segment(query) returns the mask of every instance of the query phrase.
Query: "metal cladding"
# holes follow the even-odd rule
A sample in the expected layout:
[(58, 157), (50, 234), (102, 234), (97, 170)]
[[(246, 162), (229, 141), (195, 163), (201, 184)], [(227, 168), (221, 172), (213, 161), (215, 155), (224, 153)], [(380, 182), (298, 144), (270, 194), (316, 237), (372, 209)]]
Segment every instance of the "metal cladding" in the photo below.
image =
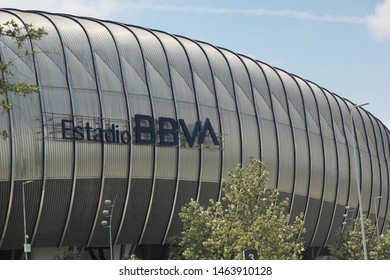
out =
[[(390, 222), (389, 189), (389, 130), (376, 118), (362, 108), (352, 108), (355, 104), (313, 83), (257, 60), (210, 44), (163, 32), (109, 21), (43, 12), (0, 9), (1, 23), (14, 19), (20, 24), (31, 23), (36, 27), (44, 27), (48, 33), (42, 40), (30, 42), (20, 49), (10, 38), (2, 37), (0, 43), (0, 57), (2, 61), (14, 60), (13, 76), (6, 76), (9, 82), (26, 82), (38, 85), (42, 92), (22, 97), (10, 94), (9, 99), (16, 106), (11, 112), (0, 117), (0, 129), (10, 131), (12, 137), (0, 141), (0, 250), (23, 248), (22, 184), (31, 180), (25, 187), (27, 216), (27, 232), (33, 247), (83, 246), (88, 247), (108, 247), (107, 229), (101, 226), (106, 199), (116, 199), (112, 222), (114, 244), (163, 244), (180, 231), (179, 211), (192, 197), (204, 204), (221, 196), (221, 182), (228, 170), (254, 156), (267, 163), (270, 174), (269, 186), (277, 186), (283, 197), (289, 197), (289, 210), (293, 217), (304, 212), (307, 231), (304, 236), (308, 247), (321, 247), (333, 242), (335, 230), (358, 213), (357, 183), (361, 183), (363, 212), (375, 221), (378, 216), (378, 227), (382, 232)], [(33, 56), (17, 56), (33, 49)], [(351, 208), (344, 218), (347, 204)]]

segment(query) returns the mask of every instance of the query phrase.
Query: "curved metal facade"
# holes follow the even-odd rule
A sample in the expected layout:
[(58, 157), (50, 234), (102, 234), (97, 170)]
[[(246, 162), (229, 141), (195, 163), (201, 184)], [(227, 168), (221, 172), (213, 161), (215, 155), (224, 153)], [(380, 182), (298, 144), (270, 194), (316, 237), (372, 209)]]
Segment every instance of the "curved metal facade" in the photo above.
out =
[[(358, 205), (356, 178), (362, 183), (362, 203), (364, 212), (374, 218), (379, 216), (379, 229), (383, 231), (390, 221), (389, 190), (389, 130), (370, 113), (360, 108), (351, 111), (353, 103), (313, 83), (257, 60), (208, 44), (154, 30), (112, 22), (74, 16), (13, 10), (0, 10), (1, 23), (14, 18), (21, 24), (30, 23), (37, 27), (44, 27), (49, 35), (20, 49), (8, 38), (2, 38), (0, 45), (0, 60), (15, 59), (15, 75), (6, 79), (11, 82), (23, 81), (38, 85), (41, 94), (24, 97), (8, 96), (16, 106), (11, 113), (0, 118), (0, 129), (8, 129), (13, 137), (0, 141), (0, 250), (23, 248), (22, 182), (33, 180), (26, 186), (27, 230), (34, 247), (82, 246), (101, 247), (108, 245), (107, 230), (100, 225), (105, 199), (112, 199), (117, 195), (112, 227), (115, 244), (161, 244), (181, 230), (177, 212), (192, 197), (203, 203), (220, 197), (221, 178), (238, 163), (246, 163), (251, 155), (267, 163), (270, 174), (270, 185), (278, 187), (283, 196), (290, 199), (289, 211), (294, 216), (304, 211), (307, 231), (305, 235), (307, 246), (321, 247), (333, 241), (335, 230), (341, 226), (346, 205), (356, 209)], [(124, 144), (56, 139), (61, 117), (75, 125), (88, 122), (103, 126), (115, 123), (134, 134), (133, 119), (136, 114), (151, 116), (155, 121), (161, 117), (177, 120), (184, 119), (189, 128), (196, 122), (208, 118), (217, 135), (223, 135), (220, 147), (214, 148), (203, 144), (195, 147)], [(34, 49), (34, 56), (17, 58), (17, 54)], [(354, 138), (356, 136), (358, 174), (355, 173)]]

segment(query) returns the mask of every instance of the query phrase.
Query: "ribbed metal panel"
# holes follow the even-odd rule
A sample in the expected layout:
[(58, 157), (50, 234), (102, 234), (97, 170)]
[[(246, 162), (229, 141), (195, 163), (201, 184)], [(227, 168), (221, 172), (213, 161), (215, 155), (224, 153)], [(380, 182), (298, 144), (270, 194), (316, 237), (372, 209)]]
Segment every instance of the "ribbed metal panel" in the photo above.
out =
[(241, 116), (243, 135), (243, 162), (244, 164), (248, 163), (250, 157), (259, 158), (260, 154), (260, 140), (256, 133), (259, 131), (259, 128), (256, 117), (255, 115), (248, 115), (241, 112)]
[[(122, 74), (120, 69), (119, 58), (113, 38), (108, 29), (102, 24), (88, 20), (82, 20), (81, 22), (86, 29), (90, 39), (93, 56), (96, 69), (95, 69), (100, 92), (100, 99), (103, 117), (109, 121), (103, 121), (103, 127), (110, 128), (112, 124), (117, 125), (119, 130), (130, 129), (130, 124), (124, 121), (129, 119), (126, 99), (123, 90)], [(128, 157), (123, 155), (129, 154), (129, 145), (104, 145), (104, 176), (111, 177), (127, 177), (128, 173)], [(120, 122), (116, 123), (115, 120), (123, 120)]]
[(296, 168), (296, 184), (294, 189), (295, 195), (303, 195), (308, 196), (308, 188), (310, 181), (310, 164), (311, 166), (310, 160), (309, 145), (306, 131), (299, 130), (295, 130), (294, 134), (295, 136), (295, 141), (297, 149)]
[(202, 49), (204, 49), (210, 63), (214, 81), (217, 96), (219, 105), (221, 110), (231, 111), (236, 112), (236, 105), (233, 87), (232, 80), (230, 75), (228, 66), (224, 58), (218, 50), (206, 44), (201, 44)]
[[(325, 138), (325, 151), (327, 154), (325, 165), (327, 166), (326, 174), (335, 174), (327, 177), (326, 185), (323, 198), (322, 211), (321, 209), (322, 218), (329, 210), (325, 210), (324, 207), (333, 207), (328, 224), (327, 225), (320, 224), (324, 229), (326, 226), (326, 237), (321, 239), (323, 243), (321, 246), (324, 246), (328, 239), (332, 229), (333, 223), (341, 218), (337, 216), (336, 206), (339, 200), (339, 195), (340, 191), (344, 191), (339, 186), (341, 181), (339, 177), (343, 176), (341, 172), (340, 165), (342, 161), (340, 157), (340, 146), (338, 145), (337, 138), (341, 132), (336, 120), (341, 112), (335, 100), (329, 92), (322, 90), (326, 99), (326, 103), (328, 106), (324, 109), (329, 111), (329, 117), (328, 121), (330, 124), (332, 130), (332, 134), (330, 138)], [(320, 226), (317, 226), (317, 239), (318, 235), (321, 230)], [(331, 206), (327, 205), (331, 203)], [(344, 199), (343, 203), (345, 203)]]
[[(43, 27), (51, 36), (43, 36), (41, 40), (37, 40), (33, 42), (35, 51), (34, 55), (35, 63), (38, 73), (40, 87), (46, 87), (58, 89), (63, 88), (67, 89), (67, 86), (65, 76), (66, 72), (63, 54), (63, 50), (60, 41), (56, 28), (48, 19), (43, 16), (38, 16), (35, 14), (23, 13), (23, 17), (25, 21), (34, 25), (35, 26)], [(53, 102), (52, 105), (56, 107), (55, 109), (61, 110), (58, 105)], [(52, 71), (42, 71), (42, 70), (50, 69)], [(65, 110), (68, 107), (64, 106)]]
[[(119, 64), (118, 61), (118, 56), (113, 39), (109, 31), (103, 24), (85, 19), (81, 19), (80, 22), (85, 29), (88, 35), (93, 53), (98, 81), (102, 91), (109, 95), (109, 92), (118, 93), (122, 93), (122, 82)], [(111, 114), (113, 118), (119, 118), (122, 111), (106, 110)], [(109, 102), (106, 106), (110, 106)]]
[(139, 42), (143, 50), (143, 54), (145, 58), (146, 63), (149, 86), (152, 93), (153, 97), (159, 97), (159, 98), (171, 100), (172, 97), (170, 89), (170, 80), (168, 70), (166, 63), (166, 57), (163, 51), (161, 44), (153, 33), (145, 29), (142, 29), (137, 27), (133, 27), (132, 30), (138, 38), (141, 38)]
[[(257, 122), (259, 133), (258, 142), (259, 140), (259, 159), (264, 160), (264, 136), (261, 124), (262, 119), (273, 120), (273, 114), (271, 109), (271, 105), (269, 101), (269, 89), (268, 84), (265, 78), (262, 70), (256, 62), (246, 57), (242, 57), (243, 61), (245, 65), (248, 70), (248, 74), (251, 82), (253, 95), (253, 102), (255, 111), (257, 114)], [(274, 182), (275, 180), (270, 179), (270, 182)]]
[[(176, 101), (176, 112), (179, 119), (185, 119), (188, 129), (192, 131), (194, 123), (200, 119), (198, 115), (198, 107), (193, 84), (192, 74), (188, 58), (183, 47), (178, 39), (161, 32), (155, 32), (163, 46), (169, 63), (170, 76), (173, 95)], [(190, 149), (186, 147), (186, 148), (180, 150), (180, 170), (179, 179), (197, 180), (199, 176), (200, 157), (200, 153), (198, 149)], [(186, 143), (183, 134), (181, 136), (182, 143)]]
[[(226, 50), (222, 50), (222, 52), (229, 65), (229, 69), (232, 73), (232, 80), (234, 84), (234, 91), (236, 95), (237, 100), (237, 104), (240, 112), (251, 115), (255, 115), (255, 111), (253, 105), (253, 98), (251, 81), (249, 79), (248, 73), (246, 68), (239, 56), (231, 52)], [(245, 108), (245, 112), (241, 111)]]
[(170, 180), (157, 179), (155, 183), (154, 192), (151, 205), (151, 210), (148, 217), (146, 226), (142, 237), (141, 238), (140, 243), (147, 244), (161, 244), (163, 240), (168, 224), (170, 217), (171, 211), (173, 204), (173, 200), (175, 192), (176, 181)]
[(286, 125), (290, 125), (290, 121), (288, 113), (288, 108), (285, 91), (284, 90), (280, 78), (275, 70), (266, 64), (262, 63), (261, 66), (264, 71), (264, 73), (269, 84), (270, 89), (272, 106), (274, 107), (274, 111), (276, 118), (277, 123), (280, 123)]
[(271, 103), (269, 90), (269, 86), (268, 82), (265, 77), (263, 70), (258, 63), (245, 57), (243, 57), (245, 64), (248, 69), (251, 80), (254, 93), (254, 103), (260, 118), (262, 119), (273, 120), (274, 118), (271, 107)]
[(376, 216), (375, 211), (376, 213), (374, 202), (374, 198), (380, 196), (381, 191), (380, 188), (381, 178), (380, 169), (380, 165), (378, 155), (378, 146), (379, 146), (377, 134), (374, 128), (374, 125), (370, 116), (371, 115), (366, 114), (365, 122), (366, 126), (366, 132), (367, 136), (369, 153), (371, 162), (370, 166), (371, 170), (371, 181), (369, 186), (370, 190), (370, 196), (371, 198), (369, 206), (369, 212), (375, 216)]
[(201, 189), (200, 188), (199, 202), (201, 205), (208, 206), (209, 204), (209, 200), (211, 199), (217, 202), (219, 190), (219, 183), (206, 182), (202, 182)]
[(371, 159), (368, 153), (369, 153), (368, 139), (366, 133), (366, 127), (364, 119), (367, 115), (363, 112), (358, 111), (356, 115), (355, 113), (352, 117), (356, 117), (355, 125), (355, 129), (357, 136), (357, 140), (356, 144), (359, 152), (358, 154), (359, 171), (358, 171), (360, 178), (361, 193), (362, 201), (363, 212), (369, 217), (369, 209), (371, 201), (371, 180), (372, 178)]
[[(31, 14), (27, 16), (28, 22), (32, 22), (36, 26), (42, 26), (53, 36), (45, 36), (40, 40), (34, 43), (34, 48), (38, 49), (35, 55), (36, 64), (39, 80), (39, 85), (41, 90), (40, 95), (42, 100), (43, 120), (42, 119), (43, 126), (46, 131), (45, 139), (50, 140), (45, 143), (46, 149), (46, 167), (45, 174), (50, 178), (56, 179), (63, 178), (71, 178), (73, 169), (72, 150), (72, 144), (51, 140), (55, 140), (55, 134), (58, 128), (60, 119), (54, 117), (50, 114), (46, 114), (46, 112), (55, 112), (59, 114), (69, 115), (72, 113), (66, 74), (66, 65), (61, 40), (55, 27), (47, 18), (41, 17), (37, 17)], [(45, 71), (49, 69), (52, 71)]]
[(242, 163), (241, 126), (237, 106), (237, 102), (234, 90), (230, 69), (225, 58), (218, 49), (207, 44), (201, 44), (202, 49), (204, 50), (210, 62), (212, 74), (213, 74), (217, 105), (220, 111), (220, 116), (222, 127), (221, 129), (223, 133), (230, 136), (224, 139), (224, 146), (235, 147), (228, 153), (224, 154), (222, 174), (227, 174), (228, 170), (234, 167), (238, 163)]
[[(378, 120), (376, 120), (376, 125), (377, 123), (376, 129), (379, 130), (380, 140), (379, 142), (383, 144), (379, 146), (378, 152), (381, 168), (381, 183), (380, 187), (381, 193), (381, 198), (378, 198), (377, 202), (378, 208), (378, 217), (385, 217), (388, 209), (389, 193), (389, 188), (385, 188), (382, 186), (389, 186), (388, 158), (386, 151), (386, 144), (388, 143), (386, 138), (386, 134), (383, 129)], [(380, 219), (379, 227), (381, 233), (385, 227), (385, 219)]]
[(198, 182), (194, 181), (184, 181), (184, 180), (179, 182), (178, 191), (174, 210), (172, 220), (168, 229), (168, 234), (165, 242), (169, 243), (169, 238), (179, 235), (182, 228), (182, 223), (179, 214), (181, 211), (183, 206), (191, 201), (191, 199), (196, 199), (197, 193)]
[[(132, 29), (122, 26), (108, 24), (112, 32), (116, 42), (121, 62), (123, 74), (123, 81), (127, 96), (129, 111), (132, 117), (136, 114), (152, 115), (152, 109), (146, 81), (146, 75), (143, 54), (137, 38), (131, 30)], [(150, 146), (134, 146), (131, 151), (132, 161), (133, 163), (131, 173), (135, 178), (140, 177), (144, 177), (148, 178), (152, 177), (153, 171), (153, 162), (154, 148)]]
[[(197, 148), (190, 148), (186, 142), (183, 134), (181, 139), (186, 146), (181, 149), (180, 154), (180, 163), (179, 161), (180, 170), (179, 177), (183, 180), (199, 180), (200, 158), (200, 149), (196, 147)], [(196, 109), (193, 104), (190, 104), (178, 102), (178, 115), (185, 120), (189, 130), (192, 131), (194, 124), (198, 119)]]
[[(149, 89), (153, 100), (155, 118), (162, 117), (166, 117), (176, 119), (176, 113), (171, 85), (171, 81), (167, 61), (166, 55), (158, 38), (153, 35), (148, 31), (139, 29), (135, 30), (137, 36), (142, 36), (142, 40), (140, 40), (141, 48), (143, 49), (146, 63), (146, 73), (147, 73)], [(174, 179), (177, 175), (177, 147), (157, 147), (157, 164), (156, 177)]]
[(315, 236), (313, 238), (312, 244), (325, 244), (325, 243), (329, 229), (330, 224), (333, 216), (334, 207), (333, 203), (327, 201), (323, 201), (321, 207), (321, 212), (318, 223)]
[[(66, 53), (68, 71), (70, 75), (70, 86), (72, 89), (72, 93), (74, 108), (73, 114), (83, 116), (95, 117), (100, 118), (101, 116), (99, 100), (97, 89), (93, 60), (91, 52), (91, 48), (86, 34), (83, 28), (76, 22), (69, 18), (55, 16), (51, 16), (52, 19), (58, 28), (65, 47)], [(101, 145), (93, 143), (78, 143), (76, 152), (76, 156), (78, 161), (77, 170), (78, 178), (96, 176), (100, 176), (102, 160)], [(84, 121), (81, 119), (77, 125), (85, 125)], [(90, 125), (96, 127), (102, 124), (98, 122)], [(74, 28), (69, 28), (71, 26)], [(89, 163), (94, 162), (94, 164)]]
[(283, 162), (280, 162), (280, 179), (278, 185), (279, 190), (290, 194), (293, 192), (295, 171), (295, 157), (294, 153), (295, 148), (293, 142), (293, 136), (291, 131), (291, 127), (283, 125), (280, 125), (278, 131), (279, 139), (279, 146), (281, 158), (279, 159)]
[[(124, 81), (123, 82), (128, 94), (134, 94), (146, 96), (148, 95), (145, 79), (146, 81), (145, 72), (143, 61), (143, 56), (138, 42), (131, 30), (123, 26), (115, 25), (111, 23), (106, 24), (114, 36), (116, 42), (120, 57), (121, 61)], [(145, 106), (146, 114), (149, 110), (148, 106)]]
[[(310, 139), (312, 150), (312, 167), (311, 171), (312, 175), (311, 191), (310, 196), (317, 199), (321, 198), (323, 186), (324, 160), (322, 140), (319, 134), (314, 133), (310, 133)], [(312, 101), (314, 100), (309, 100)]]
[[(353, 141), (351, 131), (351, 127), (349, 105), (345, 100), (339, 99), (338, 98), (338, 102), (342, 118), (342, 126), (341, 126), (344, 137), (343, 140), (345, 142), (345, 146), (341, 144), (339, 149), (340, 155), (340, 161), (339, 163), (340, 171), (342, 175), (342, 179), (340, 179), (340, 185), (344, 179), (346, 184), (341, 185), (340, 198), (342, 202), (341, 203), (352, 207), (356, 207), (357, 203), (356, 185), (353, 184), (353, 178), (356, 178), (355, 171), (353, 167), (354, 160), (353, 153), (354, 152), (351, 148)], [(345, 197), (342, 196), (345, 190)], [(344, 152), (341, 150), (344, 149)]]
[(127, 204), (127, 209), (124, 210), (124, 217), (116, 242), (118, 244), (138, 244), (142, 231), (145, 221), (148, 209), (150, 199), (151, 195), (152, 185), (152, 179), (138, 179), (134, 178), (131, 181), (128, 205)]
[(170, 75), (174, 89), (175, 95), (178, 101), (183, 101), (191, 103), (195, 105), (195, 98), (191, 71), (189, 63), (188, 58), (183, 47), (178, 39), (163, 33), (154, 31), (155, 34), (159, 39), (164, 48), (165, 53), (167, 57), (169, 63)]
[[(10, 181), (11, 178), (12, 170), (12, 158), (11, 152), (12, 146), (11, 138), (7, 140), (3, 139), (0, 143), (0, 167), (1, 165), (0, 172), (0, 180)], [(10, 131), (11, 126), (10, 119), (10, 115), (3, 115), (0, 119), (0, 131)], [(0, 45), (0, 59), (5, 62), (5, 58), (6, 54), (2, 51), (7, 49), (6, 45), (7, 41), (3, 42), (3, 37), (5, 36), (1, 36)], [(3, 208), (8, 204), (8, 202), (4, 204), (2, 203), (2, 210), (0, 214), (3, 217), (0, 221), (0, 226), (2, 232), (4, 228), (5, 216), (7, 212), (7, 208)], [(1, 17), (8, 18), (8, 14), (0, 12)], [(9, 194), (8, 197), (2, 197), (2, 199), (9, 199)], [(1, 243), (1, 238), (2, 234), (0, 232), (0, 245)], [(3, 192), (5, 189), (5, 187), (2, 187)], [(9, 185), (9, 183), (7, 182), (4, 184)], [(1, 201), (4, 202), (4, 200)]]
[(272, 106), (275, 118), (276, 130), (276, 137), (278, 148), (278, 180), (276, 184), (282, 192), (291, 193), (294, 185), (294, 172), (295, 150), (293, 140), (294, 139), (291, 128), (291, 121), (284, 86), (280, 77), (276, 71), (264, 63), (261, 67), (264, 69), (266, 77), (269, 82), (270, 88)]
[[(330, 143), (332, 151), (329, 156), (327, 165), (332, 164), (334, 165), (334, 167), (330, 167), (330, 171), (326, 171), (332, 174), (334, 171), (334, 176), (329, 176), (331, 179), (330, 184), (334, 183), (334, 190), (335, 196), (331, 198), (327, 201), (334, 202), (334, 211), (331, 223), (333, 223), (337, 216), (336, 211), (336, 205), (342, 203), (342, 204), (346, 203), (345, 194), (346, 188), (339, 187), (341, 182), (345, 182), (344, 178), (346, 177), (342, 172), (342, 168), (341, 164), (345, 164), (346, 157), (345, 153), (346, 151), (345, 140), (339, 141), (342, 135), (346, 135), (341, 129), (341, 113), (340, 108), (335, 98), (327, 91), (323, 89), (329, 105), (330, 116), (331, 116), (330, 120), (333, 134), (331, 143)], [(332, 192), (332, 186), (331, 185), (329, 196)], [(327, 198), (325, 195), (325, 201)], [(341, 196), (342, 200), (339, 200)]]
[[(304, 95), (304, 90), (307, 89), (307, 85), (298, 77), (289, 76), (286, 72), (280, 71), (281, 78), (284, 80), (285, 87), (288, 89), (287, 92), (290, 108), (290, 115), (293, 128), (293, 132), (296, 151), (295, 176), (295, 181), (294, 192), (290, 206), (291, 216), (293, 218), (300, 213), (306, 213), (308, 206), (308, 199), (310, 195), (312, 162), (311, 160), (312, 150), (310, 139), (310, 135), (307, 122), (309, 118), (308, 114), (305, 108), (306, 106)], [(289, 79), (293, 77), (293, 81)]]
[[(273, 121), (265, 120), (261, 119), (260, 125), (260, 129), (262, 133), (263, 138), (262, 139), (262, 151), (263, 149), (262, 157), (262, 161), (266, 162), (268, 170), (275, 170), (274, 172), (270, 172), (269, 177), (269, 185), (273, 187), (277, 187), (277, 180), (278, 174), (276, 170), (278, 170), (278, 164), (276, 155), (278, 155), (278, 147), (276, 141), (276, 136), (275, 125)], [(261, 110), (261, 107), (258, 109)]]
[[(14, 249), (19, 249), (23, 248), (24, 239), (23, 220), (22, 186), (23, 181), (15, 181), (12, 196), (12, 204), (10, 214), (9, 221), (6, 227), (3, 242), (1, 246), (1, 250)], [(25, 196), (26, 202), (25, 206), (26, 212), (26, 234), (32, 239), (39, 208), (39, 204), (41, 197), (42, 186), (42, 181), (36, 181), (25, 185)]]
[[(40, 127), (40, 103), (38, 94), (34, 94), (23, 97), (16, 95), (10, 94), (8, 98), (10, 103), (15, 105), (10, 114), (13, 123), (11, 128), (15, 151), (13, 158), (15, 161), (15, 167), (14, 171), (15, 177), (22, 179), (27, 177), (32, 178), (39, 178), (42, 173), (42, 147), (39, 142), (38, 130)], [(4, 43), (2, 50), (2, 61), (12, 61), (11, 70), (19, 75), (6, 75), (6, 80), (11, 83), (18, 83), (23, 82), (35, 85), (37, 84), (34, 68), (34, 63), (32, 57), (24, 55), (27, 52), (32, 53), (31, 44), (26, 44), (18, 48), (12, 39), (2, 35)], [(19, 21), (16, 16), (11, 17), (19, 24), (23, 26), (23, 22)]]
[[(305, 215), (305, 227), (306, 231), (303, 235), (303, 237), (306, 241), (306, 243), (312, 240), (315, 230), (315, 228), (317, 224), (318, 215), (321, 205), (321, 201), (319, 198), (315, 198), (309, 197), (308, 200), (308, 206), (306, 212), (307, 213), (313, 213), (312, 215), (308, 214)], [(309, 244), (312, 245), (313, 247), (313, 244)]]
[[(215, 95), (215, 90), (211, 70), (207, 58), (200, 47), (193, 42), (187, 39), (181, 38), (181, 41), (185, 49), (189, 59), (193, 73), (193, 77), (195, 92), (199, 105), (200, 119), (202, 120), (207, 117), (208, 117), (216, 133), (224, 133), (221, 129), (220, 118)], [(201, 164), (202, 169), (200, 181), (210, 181), (219, 182), (221, 175), (221, 152), (217, 150), (212, 149), (204, 152)]]
[[(42, 214), (38, 225), (37, 226), (37, 230), (32, 241), (33, 247), (52, 247), (60, 243), (70, 205), (71, 194), (72, 190), (72, 180), (68, 179), (64, 180), (56, 180), (50, 179), (46, 181), (45, 188), (45, 194), (42, 209)], [(29, 188), (29, 185), (25, 186)], [(82, 224), (84, 221), (80, 221)]]
[[(93, 65), (89, 43), (83, 28), (70, 18), (52, 15), (51, 18), (61, 34), (67, 53), (67, 65), (70, 69), (72, 87), (80, 89), (90, 89), (96, 87)], [(83, 112), (85, 114), (86, 107)]]
[(64, 230), (65, 235), (61, 246), (86, 246), (91, 230), (97, 209), (99, 201), (100, 187), (101, 183), (99, 178), (95, 179), (77, 179), (75, 190), (74, 200), (70, 210), (71, 214), (68, 225)]
[[(199, 99), (203, 100), (202, 104), (208, 104), (211, 106), (215, 106), (214, 87), (213, 80), (207, 59), (197, 43), (186, 38), (179, 38), (184, 47), (189, 58), (193, 72), (194, 77), (195, 75), (200, 84), (196, 84), (195, 88), (199, 94)], [(203, 84), (203, 86), (200, 85)]]
[(305, 212), (306, 206), (308, 200), (308, 196), (307, 195), (303, 195), (295, 194), (292, 201), (293, 205), (293, 206), (290, 213), (291, 214), (291, 218), (290, 221), (293, 222), (297, 216), (301, 215), (300, 214)]
[(390, 183), (389, 185), (390, 180), (389, 175), (390, 177), (390, 168), (389, 164), (390, 160), (390, 150), (389, 152), (390, 146), (390, 133), (385, 126), (381, 126), (382, 133), (384, 140), (385, 144), (384, 146), (385, 154), (385, 158), (387, 163), (386, 166), (387, 172), (385, 171), (387, 181), (386, 179), (384, 182), (388, 181), (386, 185), (382, 185), (384, 189), (386, 189), (388, 193), (387, 199), (385, 195), (384, 199), (386, 200), (385, 202), (386, 207), (385, 214), (385, 219), (384, 228), (389, 225), (390, 219)]
[(339, 230), (344, 220), (343, 214), (346, 212), (344, 204), (341, 205), (337, 204), (334, 213), (334, 218), (331, 229), (330, 228), (328, 235), (328, 239), (325, 241), (328, 242), (324, 245), (334, 244), (334, 243), (336, 239), (336, 231)]
[[(234, 85), (234, 91), (236, 99), (236, 104), (239, 115), (238, 119), (240, 124), (241, 130), (240, 134), (241, 142), (241, 162), (248, 162), (249, 157), (253, 156), (257, 158), (261, 155), (259, 150), (260, 146), (258, 134), (259, 132), (257, 121), (258, 119), (253, 100), (253, 95), (252, 86), (248, 72), (243, 63), (237, 55), (227, 51), (222, 51), (229, 64), (229, 69), (231, 72)], [(255, 134), (255, 137), (251, 136)]]
[(6, 220), (10, 201), (11, 187), (11, 183), (7, 181), (2, 181), (4, 182), (0, 182), (0, 237), (2, 236), (5, 225)]
[[(311, 108), (311, 111), (307, 111), (309, 133), (309, 139), (311, 147), (312, 164), (311, 167), (311, 181), (309, 193), (309, 202), (306, 209), (305, 223), (310, 223), (311, 230), (308, 230), (306, 241), (311, 242), (318, 227), (318, 223), (321, 212), (321, 208), (323, 201), (323, 197), (325, 182), (324, 183), (325, 173), (325, 162), (324, 147), (321, 126), (321, 115), (316, 94), (322, 94), (316, 86), (314, 85), (304, 83), (301, 87), (307, 108)], [(310, 216), (306, 214), (311, 213)], [(313, 243), (309, 243), (313, 246)]]
[(337, 203), (347, 205), (349, 192), (350, 192), (349, 185), (349, 172), (348, 168), (350, 164), (348, 157), (349, 157), (347, 146), (343, 144), (340, 144), (339, 147), (338, 151), (339, 155), (339, 160), (338, 162), (340, 175), (339, 178), (340, 178), (338, 184), (339, 185), (338, 192), (338, 198)]
[[(110, 214), (112, 214), (112, 221), (111, 230), (113, 241), (117, 235), (120, 222), (122, 218), (127, 190), (127, 184), (128, 182), (126, 178), (105, 178), (104, 183), (104, 193), (103, 191), (98, 211), (98, 219), (94, 229), (91, 234), (91, 237), (87, 246), (90, 247), (109, 247), (109, 231), (110, 229), (101, 225), (101, 221), (105, 220), (109, 222), (109, 218), (103, 215), (102, 212), (104, 210), (109, 210)], [(106, 200), (110, 200), (114, 204), (113, 208), (107, 206), (105, 203)]]
[(330, 109), (327, 97), (323, 93), (317, 95), (316, 94), (320, 112), (321, 128), (324, 133), (322, 134), (323, 138), (324, 164), (324, 173), (328, 175), (323, 178), (325, 179), (324, 186), (324, 190), (322, 199), (323, 201), (332, 202), (335, 200), (337, 188), (338, 171), (338, 167), (337, 148), (335, 144), (335, 140), (333, 126), (333, 118)]
[[(8, 181), (10, 179), (11, 169), (11, 139), (2, 139), (0, 142), (0, 167), (1, 165), (0, 172), (0, 180), (4, 180)], [(0, 131), (4, 130), (9, 131), (9, 119), (6, 117), (8, 116), (4, 116), (0, 118)]]

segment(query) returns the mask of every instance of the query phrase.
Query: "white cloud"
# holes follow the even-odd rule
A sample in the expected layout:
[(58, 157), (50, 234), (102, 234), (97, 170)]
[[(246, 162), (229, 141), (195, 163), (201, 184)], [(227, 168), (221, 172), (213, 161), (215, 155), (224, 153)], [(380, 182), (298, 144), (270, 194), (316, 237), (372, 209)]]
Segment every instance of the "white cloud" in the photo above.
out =
[(368, 17), (368, 25), (371, 33), (374, 37), (376, 40), (381, 41), (390, 40), (390, 0), (384, 0), (384, 2), (380, 4), (377, 5), (375, 10), (375, 14)]
[(4, 8), (13, 8), (25, 10), (37, 10), (51, 12), (72, 14), (80, 16), (86, 16), (100, 18), (104, 18), (119, 10), (121, 5), (115, 0), (86, 0), (82, 1), (78, 0), (32, 0), (28, 1), (22, 0), (2, 0), (0, 5)]
[[(66, 13), (81, 16), (87, 16), (101, 18), (105, 18), (123, 9), (140, 10), (153, 10), (171, 12), (189, 13), (210, 14), (225, 14), (229, 15), (234, 14), (246, 16), (263, 16), (293, 18), (303, 20), (328, 22), (350, 24), (362, 24), (366, 23), (366, 17), (348, 16), (321, 15), (306, 11), (290, 10), (286, 9), (277, 10), (265, 9), (261, 8), (247, 9), (218, 8), (207, 6), (192, 6), (178, 5), (158, 4), (153, 1), (148, 0), (138, 1), (102, 0), (85, 0), (83, 1), (77, 0), (2, 0), (1, 5), (5, 8), (16, 8), (26, 10), (31, 9), (51, 12)], [(390, 0), (385, 1), (390, 3)]]
[(356, 24), (364, 24), (366, 21), (366, 17), (348, 16), (320, 15), (311, 12), (292, 10), (273, 10), (260, 8), (250, 9), (240, 9), (222, 8), (186, 6), (179, 6), (160, 4), (148, 3), (143, 2), (139, 3), (133, 3), (126, 6), (136, 9), (154, 10), (176, 12), (192, 13), (209, 14), (238, 14), (246, 16), (260, 16), (283, 17), (294, 18), (303, 20), (318, 21), (339, 23)]

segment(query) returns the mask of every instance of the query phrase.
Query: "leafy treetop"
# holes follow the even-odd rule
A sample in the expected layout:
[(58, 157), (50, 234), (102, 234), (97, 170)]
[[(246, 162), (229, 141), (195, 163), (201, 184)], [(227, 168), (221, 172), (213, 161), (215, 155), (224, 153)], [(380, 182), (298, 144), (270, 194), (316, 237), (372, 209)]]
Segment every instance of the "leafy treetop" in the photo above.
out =
[(232, 260), (242, 259), (242, 252), (246, 249), (256, 249), (260, 259), (299, 259), (304, 249), (304, 243), (300, 237), (305, 231), (304, 227), (303, 216), (293, 217), (286, 213), (285, 209), (288, 204), (288, 199), (280, 200), (278, 190), (267, 187), (268, 173), (265, 169), (265, 164), (251, 157), (249, 164), (245, 166), (238, 165), (235, 169), (229, 172), (227, 180), (223, 182), (222, 188), (223, 198), (221, 202), (210, 201), (209, 206), (203, 206), (193, 200), (183, 208), (180, 214), (183, 224), (183, 232), (176, 242), (178, 246), (174, 246), (172, 258), (187, 259), (221, 259)]

